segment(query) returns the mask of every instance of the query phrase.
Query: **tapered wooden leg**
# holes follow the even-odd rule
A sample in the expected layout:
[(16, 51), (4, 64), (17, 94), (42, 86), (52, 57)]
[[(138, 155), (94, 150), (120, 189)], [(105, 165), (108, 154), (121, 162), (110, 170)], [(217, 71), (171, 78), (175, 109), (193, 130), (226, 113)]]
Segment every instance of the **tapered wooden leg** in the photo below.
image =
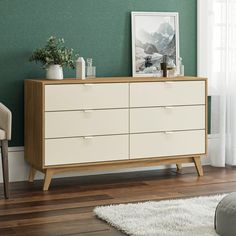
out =
[(203, 169), (201, 163), (201, 157), (199, 156), (195, 156), (197, 157), (193, 157), (193, 160), (195, 164), (195, 166), (199, 176), (203, 176)]
[(182, 168), (182, 164), (176, 164), (177, 172), (181, 172)]
[(49, 185), (50, 185), (53, 174), (53, 170), (47, 169), (45, 172), (44, 184), (43, 189), (45, 191), (47, 191), (49, 189)]
[(30, 167), (29, 178), (29, 182), (34, 182), (35, 175), (36, 173), (36, 169), (35, 169), (32, 167)]
[(7, 200), (9, 197), (9, 179), (8, 162), (8, 140), (2, 140), (1, 143), (1, 148), (2, 164), (3, 177), (4, 191), (4, 195)]

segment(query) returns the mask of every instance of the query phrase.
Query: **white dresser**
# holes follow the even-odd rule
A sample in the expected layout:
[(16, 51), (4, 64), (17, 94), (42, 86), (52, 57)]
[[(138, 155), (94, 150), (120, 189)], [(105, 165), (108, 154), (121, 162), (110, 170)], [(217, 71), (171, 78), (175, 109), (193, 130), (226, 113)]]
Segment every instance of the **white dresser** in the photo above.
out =
[(207, 80), (203, 78), (190, 77), (168, 78), (145, 78), (118, 77), (114, 78), (101, 78), (86, 80), (65, 80), (61, 81), (43, 80), (25, 80), (25, 157), (31, 166), (30, 181), (33, 181), (36, 169), (45, 173), (44, 191), (48, 189), (53, 174), (66, 171), (108, 169), (130, 167), (138, 167), (174, 163), (180, 168), (181, 163), (194, 162), (197, 168), (199, 176), (203, 174), (199, 156), (206, 155), (207, 145), (206, 139), (207, 133)]

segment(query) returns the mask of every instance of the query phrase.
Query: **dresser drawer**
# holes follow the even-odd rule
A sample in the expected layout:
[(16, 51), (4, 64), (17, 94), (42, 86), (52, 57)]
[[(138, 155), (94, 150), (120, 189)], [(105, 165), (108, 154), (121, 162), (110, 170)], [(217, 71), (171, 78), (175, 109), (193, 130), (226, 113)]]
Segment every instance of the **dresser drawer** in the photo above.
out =
[(178, 130), (201, 129), (205, 129), (205, 105), (199, 106), (184, 106), (162, 107), (136, 108), (132, 108), (130, 111), (130, 133), (146, 132), (165, 131)]
[(74, 111), (52, 112), (45, 112), (45, 138), (67, 137), (80, 136), (97, 135), (120, 134), (128, 133), (129, 131), (128, 127), (129, 123), (129, 109), (111, 109), (109, 110), (94, 110)]
[(103, 136), (80, 138), (51, 139), (45, 140), (45, 166), (54, 165), (74, 164), (79, 163), (84, 163), (105, 161), (122, 160), (128, 160), (128, 135), (115, 135), (113, 136)]
[(156, 133), (134, 134), (130, 135), (130, 158), (132, 159), (141, 158), (156, 157), (173, 156), (180, 155), (203, 154), (205, 153), (205, 130), (197, 130), (193, 131), (180, 131), (168, 133)]
[(157, 82), (135, 83), (130, 83), (130, 106), (133, 107), (159, 106), (178, 105), (188, 105), (201, 104), (205, 104), (205, 81), (180, 81), (176, 82), (171, 81), (167, 82)]
[(45, 85), (45, 111), (69, 110), (88, 109), (118, 108), (124, 108), (128, 107), (129, 103), (129, 87), (127, 83), (119, 83), (113, 84), (71, 84), (49, 85)]

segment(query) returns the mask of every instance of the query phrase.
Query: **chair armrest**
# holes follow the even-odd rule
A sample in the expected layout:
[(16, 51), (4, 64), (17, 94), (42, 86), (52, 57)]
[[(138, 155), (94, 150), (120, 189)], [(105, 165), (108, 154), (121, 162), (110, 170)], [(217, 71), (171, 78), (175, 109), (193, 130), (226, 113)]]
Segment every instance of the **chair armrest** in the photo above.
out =
[(12, 121), (12, 116), (11, 112), (6, 106), (1, 103), (0, 104), (0, 129), (2, 129), (6, 132), (6, 136), (9, 141), (11, 138)]

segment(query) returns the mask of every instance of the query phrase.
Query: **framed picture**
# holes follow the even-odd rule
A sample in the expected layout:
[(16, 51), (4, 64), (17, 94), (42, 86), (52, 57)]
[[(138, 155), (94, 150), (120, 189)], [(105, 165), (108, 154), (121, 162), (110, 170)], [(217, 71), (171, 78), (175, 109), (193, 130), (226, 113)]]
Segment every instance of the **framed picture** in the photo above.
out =
[(160, 76), (159, 70), (160, 73), (160, 64), (162, 61), (164, 55), (167, 55), (168, 61), (167, 60), (168, 65), (173, 66), (178, 66), (179, 50), (179, 26), (178, 13), (174, 12), (131, 12), (132, 32), (132, 73), (134, 77), (155, 76)]

